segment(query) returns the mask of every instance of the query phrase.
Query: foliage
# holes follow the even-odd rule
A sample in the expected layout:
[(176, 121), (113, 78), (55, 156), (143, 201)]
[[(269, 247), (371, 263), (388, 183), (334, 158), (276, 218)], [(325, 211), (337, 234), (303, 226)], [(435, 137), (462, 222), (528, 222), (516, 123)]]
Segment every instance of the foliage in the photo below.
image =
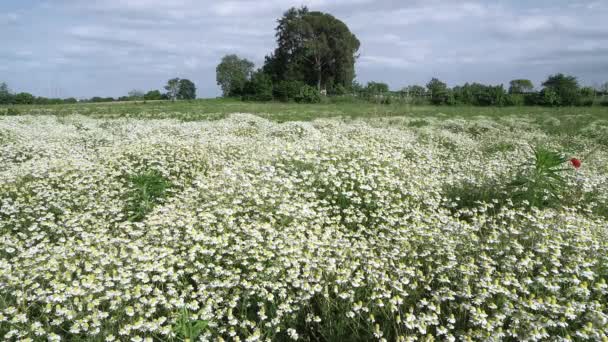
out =
[(562, 154), (543, 147), (534, 148), (534, 160), (528, 165), (524, 165), (525, 169), (518, 175), (516, 180), (511, 183), (514, 200), (525, 201), (531, 206), (542, 208), (558, 203), (566, 185), (566, 181), (562, 174), (569, 169), (564, 168), (568, 158)]
[(127, 177), (131, 190), (128, 196), (128, 201), (129, 203), (126, 209), (129, 220), (134, 221), (141, 221), (153, 209), (155, 205), (159, 204), (166, 192), (172, 185), (161, 173), (155, 170), (151, 170), (138, 174)]
[(179, 92), (180, 88), (180, 79), (178, 78), (174, 78), (169, 80), (168, 81), (164, 88), (164, 89), (168, 92), (166, 93), (169, 99), (173, 101), (177, 99), (178, 97)]
[(304, 85), (304, 86), (300, 88), (299, 94), (295, 97), (296, 102), (301, 103), (320, 103), (321, 101), (321, 95), (317, 88), (312, 87), (307, 85)]
[(28, 104), (34, 104), (35, 100), (35, 98), (32, 94), (24, 92), (22, 92), (15, 95), (14, 96), (14, 103), (17, 104), (23, 104), (21, 105)]
[(385, 83), (379, 82), (375, 82), (371, 81), (373, 82), (368, 82), (366, 86), (363, 90), (364, 93), (368, 96), (372, 96), (381, 95), (385, 94), (389, 92), (389, 88), (387, 84)]
[(509, 99), (502, 85), (498, 86), (489, 86), (477, 83), (473, 83), (471, 84), (467, 83), (463, 86), (456, 86), (453, 90), (456, 103), (484, 106), (500, 106), (508, 104)]
[(545, 95), (545, 99), (549, 96), (552, 101), (555, 94), (555, 100), (550, 105), (556, 105), (571, 106), (579, 104), (580, 96), (580, 91), (577, 79), (573, 76), (568, 76), (561, 73), (549, 76), (547, 80), (542, 84), (545, 92), (549, 91), (549, 95)]
[(246, 82), (250, 79), (254, 69), (254, 64), (245, 58), (242, 59), (233, 54), (224, 56), (216, 69), (216, 79), (217, 83), (221, 88), (224, 97), (233, 96), (239, 96), (243, 95), (243, 92)]
[(195, 84), (191, 81), (187, 79), (183, 79), (179, 80), (179, 86), (177, 95), (177, 99), (182, 100), (192, 100), (196, 99), (196, 89)]
[(11, 107), (6, 108), (6, 111), (2, 112), (0, 112), (1, 113), (0, 115), (12, 116), (19, 115), (21, 114), (21, 110), (20, 112), (17, 108)]
[(129, 91), (128, 96), (129, 100), (143, 100), (145, 95), (143, 91), (135, 89)]
[(340, 84), (345, 87), (350, 86), (355, 76), (354, 66), (360, 42), (344, 23), (329, 14), (309, 11), (305, 6), (299, 9), (291, 8), (279, 19), (276, 34), (278, 45), (273, 54), (267, 56), (263, 70), (276, 82), (282, 80), (301, 80), (310, 85), (314, 85), (320, 90), (332, 85)]
[(558, 93), (552, 88), (546, 88), (541, 91), (542, 100), (542, 104), (548, 106), (558, 106), (562, 104), (561, 99)]
[(280, 101), (287, 102), (295, 100), (300, 94), (301, 89), (306, 85), (304, 82), (295, 80), (286, 80), (284, 81), (280, 81), (274, 85), (273, 91), (273, 95), (275, 99)]
[(529, 93), (533, 92), (534, 88), (533, 84), (530, 80), (526, 79), (518, 79), (510, 81), (509, 91), (508, 89), (509, 94), (522, 94)]
[(447, 85), (436, 78), (433, 78), (427, 85), (427, 90), (430, 95), (430, 100), (432, 104), (437, 105), (443, 105), (448, 103), (449, 97), (448, 89)]
[(163, 98), (161, 92), (158, 90), (149, 90), (144, 96), (144, 100), (162, 100)]
[(246, 82), (243, 92), (243, 100), (266, 101), (271, 101), (273, 98), (273, 85), (271, 77), (262, 71), (259, 70), (253, 74), (250, 80)]
[(13, 96), (9, 87), (7, 83), (3, 82), (1, 83), (0, 84), (0, 105), (4, 105), (13, 103), (14, 101)]
[(208, 326), (208, 322), (203, 320), (192, 320), (189, 311), (185, 308), (183, 308), (177, 321), (173, 329), (177, 336), (185, 341), (197, 341), (200, 335), (206, 330)]

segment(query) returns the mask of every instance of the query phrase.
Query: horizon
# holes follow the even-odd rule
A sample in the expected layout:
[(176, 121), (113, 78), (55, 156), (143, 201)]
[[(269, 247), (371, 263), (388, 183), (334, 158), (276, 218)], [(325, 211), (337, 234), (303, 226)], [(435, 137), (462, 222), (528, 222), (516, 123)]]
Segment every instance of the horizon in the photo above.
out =
[(392, 1), (355, 0), (351, 1), (273, 1), (260, 4), (250, 1), (225, 1), (203, 5), (192, 0), (183, 0), (167, 3), (157, 0), (127, 1), (107, 0), (84, 4), (71, 0), (55, 1), (10, 1), (0, 4), (0, 35), (5, 45), (0, 54), (0, 82), (6, 82), (14, 92), (28, 92), (38, 96), (67, 98), (114, 97), (124, 96), (131, 90), (161, 90), (168, 79), (175, 77), (188, 78), (196, 84), (198, 98), (211, 98), (221, 95), (215, 77), (215, 68), (222, 56), (233, 53), (253, 61), (258, 69), (266, 56), (275, 49), (275, 22), (288, 8), (306, 5), (311, 9), (329, 13), (346, 23), (362, 43), (356, 65), (357, 81), (364, 84), (370, 81), (386, 82), (393, 91), (412, 84), (425, 85), (434, 76), (451, 86), (473, 82), (508, 85), (509, 80), (523, 78), (532, 80), (537, 88), (548, 75), (562, 73), (576, 76), (582, 85), (595, 86), (608, 81), (608, 51), (605, 47), (608, 35), (608, 25), (603, 20), (608, 14), (608, 3), (604, 1), (555, 2), (543, 1), (532, 5), (519, 1), (504, 1), (490, 4), (480, 1), (415, 1), (408, 4), (398, 4)]

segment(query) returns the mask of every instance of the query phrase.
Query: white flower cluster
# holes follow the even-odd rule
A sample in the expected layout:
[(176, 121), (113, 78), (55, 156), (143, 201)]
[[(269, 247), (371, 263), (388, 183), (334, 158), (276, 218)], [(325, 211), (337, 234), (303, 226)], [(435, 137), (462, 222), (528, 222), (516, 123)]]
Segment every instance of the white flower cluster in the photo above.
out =
[[(181, 122), (173, 120), (93, 119), (81, 116), (20, 116), (0, 118), (0, 335), (5, 340), (94, 340), (119, 341), (183, 340), (187, 338), (176, 326), (185, 311), (192, 322), (207, 322), (197, 340), (330, 340), (426, 341), (431, 340), (608, 340), (608, 149), (590, 138), (580, 137), (578, 154), (595, 151), (583, 160), (583, 168), (566, 172), (571, 200), (556, 208), (523, 208), (512, 202), (489, 201), (458, 207), (469, 186), (500, 183), (532, 155), (528, 144), (543, 143), (563, 151), (565, 139), (536, 130), (522, 118), (459, 120), (426, 119), (423, 125), (405, 117), (347, 122), (335, 119), (279, 124), (252, 115), (236, 114), (222, 120), (206, 122)], [(128, 210), (132, 186), (129, 176), (155, 171), (172, 185), (142, 221), (130, 221)]]

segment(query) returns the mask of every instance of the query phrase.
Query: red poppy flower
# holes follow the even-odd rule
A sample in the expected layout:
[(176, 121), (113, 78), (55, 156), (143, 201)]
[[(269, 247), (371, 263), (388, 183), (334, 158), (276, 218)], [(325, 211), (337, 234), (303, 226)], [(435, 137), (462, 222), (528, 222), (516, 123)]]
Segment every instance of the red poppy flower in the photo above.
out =
[(576, 158), (572, 158), (570, 161), (573, 166), (575, 169), (579, 169), (580, 168), (582, 163), (581, 162), (580, 160)]

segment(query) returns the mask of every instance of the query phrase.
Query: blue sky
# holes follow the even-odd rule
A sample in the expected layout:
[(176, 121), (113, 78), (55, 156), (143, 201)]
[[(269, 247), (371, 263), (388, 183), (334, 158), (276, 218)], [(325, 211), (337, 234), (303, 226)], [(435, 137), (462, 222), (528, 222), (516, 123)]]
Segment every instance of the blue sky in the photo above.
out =
[(362, 83), (373, 80), (387, 82), (394, 90), (410, 84), (425, 84), (431, 77), (437, 77), (452, 85), (473, 81), (496, 84), (506, 83), (513, 78), (531, 78), (537, 86), (550, 73), (563, 72), (573, 74), (585, 85), (608, 82), (608, 0), (544, 1), (375, 0), (310, 0), (306, 1), (270, 0), (261, 1), (249, 0), (208, 1), (204, 0), (55, 0), (51, 1), (1, 0), (0, 7), (0, 81), (6, 81), (14, 91), (26, 91), (42, 96), (64, 97), (121, 96), (133, 89), (161, 89), (167, 79), (174, 77), (189, 78), (197, 84), (199, 97), (213, 97), (221, 94), (215, 82), (215, 67), (223, 55), (233, 53), (250, 59), (260, 67), (264, 57), (275, 48), (274, 29), (277, 20), (288, 7), (306, 5), (311, 9), (330, 12), (346, 23), (361, 41), (362, 45), (356, 68), (358, 80)]

